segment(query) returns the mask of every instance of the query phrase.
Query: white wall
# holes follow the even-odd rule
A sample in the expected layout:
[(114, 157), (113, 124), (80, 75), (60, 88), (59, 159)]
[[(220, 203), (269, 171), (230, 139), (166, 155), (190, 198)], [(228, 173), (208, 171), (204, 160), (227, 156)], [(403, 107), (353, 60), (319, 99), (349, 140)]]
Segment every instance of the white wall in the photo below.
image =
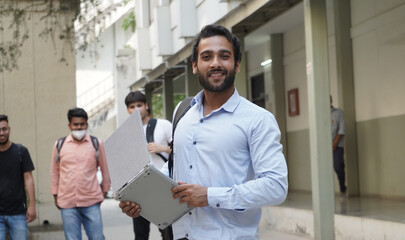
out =
[(284, 33), (284, 69), (285, 79), (286, 101), (286, 113), (288, 113), (288, 97), (287, 92), (292, 89), (298, 88), (300, 114), (296, 116), (291, 117), (287, 115), (287, 132), (303, 130), (309, 128), (307, 90), (306, 66), (305, 47), (305, 38), (304, 25), (302, 24)]
[(405, 114), (405, 108), (403, 107), (405, 86), (405, 0), (388, 0), (384, 1), (374, 0), (368, 1), (366, 5), (363, 1), (351, 1), (353, 50), (354, 64), (356, 117), (357, 121), (362, 121), (379, 118)]
[[(86, 52), (78, 52), (76, 59), (77, 64), (76, 71), (77, 94), (78, 98), (78, 106), (83, 107), (88, 111), (91, 109), (84, 105), (86, 101), (84, 95), (88, 92), (88, 100), (98, 96), (101, 98), (94, 102), (96, 103), (100, 103), (116, 91), (113, 89), (105, 93), (105, 91), (117, 85), (116, 80), (116, 63), (115, 59), (119, 49), (126, 49), (133, 45), (133, 43), (128, 41), (134, 36), (130, 28), (126, 32), (122, 27), (123, 17), (122, 17), (102, 33), (99, 36), (97, 41), (90, 44)], [(133, 78), (136, 78), (135, 72), (131, 72)], [(126, 86), (128, 90), (125, 94), (129, 91), (129, 86)], [(94, 89), (92, 88), (95, 86), (99, 86)], [(124, 104), (122, 101), (118, 104)], [(94, 107), (94, 104), (90, 105)]]
[(198, 31), (204, 26), (208, 24), (211, 24), (215, 22), (225, 15), (228, 11), (228, 3), (216, 0), (204, 0), (202, 1), (196, 1), (200, 3), (197, 6), (197, 15), (198, 27)]

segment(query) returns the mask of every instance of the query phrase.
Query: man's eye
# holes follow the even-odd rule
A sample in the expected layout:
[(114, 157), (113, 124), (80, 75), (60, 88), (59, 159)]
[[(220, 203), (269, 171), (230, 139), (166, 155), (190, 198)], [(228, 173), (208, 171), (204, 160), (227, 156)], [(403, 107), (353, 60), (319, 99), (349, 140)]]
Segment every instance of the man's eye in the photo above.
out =
[(210, 56), (206, 55), (204, 56), (202, 56), (201, 59), (204, 60), (209, 60), (210, 58)]
[(222, 55), (222, 59), (229, 59), (231, 57), (228, 55)]

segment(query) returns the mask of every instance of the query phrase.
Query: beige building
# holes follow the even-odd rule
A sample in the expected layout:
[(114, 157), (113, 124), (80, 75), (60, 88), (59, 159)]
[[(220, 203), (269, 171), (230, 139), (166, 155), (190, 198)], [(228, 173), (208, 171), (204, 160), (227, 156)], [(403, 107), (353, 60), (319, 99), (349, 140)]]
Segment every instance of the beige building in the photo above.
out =
[[(343, 109), (347, 120), (347, 127), (345, 151), (346, 175), (349, 196), (405, 200), (405, 189), (400, 184), (404, 179), (402, 172), (405, 164), (402, 153), (405, 111), (401, 104), (404, 100), (405, 83), (403, 63), (405, 59), (405, 0), (360, 0), (356, 1), (320, 0), (288, 1), (284, 0), (216, 1), (201, 0), (191, 1), (182, 0), (164, 1), (140, 1), (135, 5), (137, 21), (136, 78), (131, 86), (131, 90), (144, 89), (148, 95), (163, 94), (166, 118), (170, 119), (173, 111), (173, 99), (177, 94), (194, 95), (200, 88), (191, 71), (190, 57), (192, 37), (206, 24), (217, 23), (229, 28), (242, 39), (244, 50), (241, 71), (236, 82), (239, 93), (250, 100), (274, 113), (281, 128), (289, 172), (290, 192), (311, 192), (314, 200), (315, 229), (325, 229), (329, 225), (333, 227), (333, 195), (328, 189), (334, 189), (338, 194), (338, 184), (333, 170), (328, 122), (330, 118), (329, 95), (333, 97), (333, 105)], [(370, 230), (370, 235), (381, 236)]]
[[(75, 51), (69, 47), (74, 46), (74, 41), (61, 40), (57, 37), (46, 40), (39, 36), (50, 24), (41, 19), (47, 12), (41, 8), (32, 8), (28, 7), (25, 13), (25, 25), (20, 27), (21, 31), (27, 31), (29, 37), (20, 48), (21, 55), (17, 60), (18, 68), (11, 71), (6, 70), (0, 73), (0, 113), (8, 115), (11, 128), (11, 141), (25, 145), (29, 151), (35, 167), (34, 175), (37, 204), (37, 220), (32, 225), (41, 224), (44, 220), (55, 221), (60, 221), (60, 216), (54, 204), (53, 198), (49, 191), (50, 187), (50, 162), (53, 145), (58, 138), (69, 134), (67, 115), (67, 110), (76, 106), (75, 61)], [(11, 16), (3, 12), (0, 16), (4, 30), (0, 32), (0, 44), (6, 44), (15, 39), (10, 29), (6, 28), (10, 24)], [(59, 21), (64, 22), (73, 20), (73, 13), (67, 10), (58, 12)], [(32, 1), (19, 1), (19, 7), (31, 5)], [(55, 37), (62, 33), (56, 28)], [(63, 56), (65, 62), (60, 61)], [(0, 61), (4, 61), (3, 56)]]
[[(405, 110), (400, 104), (404, 101), (405, 83), (405, 0), (318, 0), (239, 0), (135, 0), (135, 9), (137, 26), (133, 43), (135, 51), (121, 51), (115, 58), (130, 56), (131, 76), (113, 76), (125, 78), (126, 88), (134, 90), (143, 89), (149, 97), (155, 94), (163, 95), (165, 117), (170, 120), (174, 107), (173, 98), (180, 93), (190, 97), (201, 89), (191, 70), (190, 56), (193, 36), (206, 24), (219, 23), (232, 30), (243, 41), (244, 55), (242, 61), (241, 72), (237, 75), (236, 86), (241, 95), (274, 113), (280, 126), (289, 172), (290, 192), (312, 192), (313, 197), (328, 207), (314, 205), (315, 231), (319, 231), (319, 212), (333, 213), (332, 192), (322, 191), (331, 188), (338, 192), (337, 182), (328, 153), (329, 141), (314, 141), (311, 133), (320, 129), (313, 122), (318, 119), (313, 110), (321, 109), (320, 118), (324, 120), (328, 114), (329, 94), (333, 97), (334, 106), (344, 110), (348, 124), (346, 138), (345, 154), (348, 191), (350, 196), (370, 197), (381, 199), (405, 200), (405, 189), (399, 184), (405, 180), (403, 158)], [(29, 26), (30, 38), (23, 46), (23, 57), (19, 59), (19, 70), (0, 72), (0, 112), (9, 115), (13, 141), (22, 143), (28, 147), (36, 167), (35, 176), (38, 204), (38, 219), (35, 224), (45, 221), (60, 222), (60, 217), (53, 205), (53, 200), (49, 193), (49, 163), (53, 143), (59, 137), (68, 134), (66, 110), (76, 105), (75, 70), (75, 57), (73, 52), (67, 51), (63, 55), (68, 64), (59, 62), (59, 53), (65, 42), (55, 39), (55, 48), (38, 37), (44, 23), (39, 20), (41, 13), (33, 13)], [(396, 225), (384, 222), (381, 228), (351, 228), (361, 236), (372, 236), (377, 237), (382, 232), (387, 234), (403, 227), (400, 223)], [(117, 102), (117, 124), (125, 120), (126, 114), (121, 102)], [(270, 207), (264, 211), (263, 219), (272, 223), (273, 219)], [(288, 95), (294, 92), (298, 93), (294, 107)], [(3, 31), (0, 37), (3, 41), (12, 38)], [(316, 61), (314, 52), (325, 57), (323, 61)], [(128, 69), (124, 58), (118, 68)], [(319, 135), (328, 137), (326, 125)], [(340, 229), (335, 236), (344, 232), (351, 233), (348, 229)], [(285, 225), (284, 229), (294, 231), (294, 226)], [(112, 131), (116, 124), (111, 124), (105, 131)], [(326, 226), (333, 217), (327, 214)], [(318, 65), (323, 70), (322, 74), (314, 76), (319, 70)], [(308, 36), (322, 36), (320, 40)], [(320, 9), (317, 16), (313, 11)], [(8, 21), (3, 15), (1, 21)], [(313, 236), (318, 234), (307, 230)]]
[[(219, 23), (229, 28), (242, 39), (244, 50), (243, 67), (236, 84), (242, 95), (273, 112), (278, 119), (283, 132), (290, 175), (290, 190), (311, 191), (309, 140), (309, 109), (307, 73), (307, 45), (305, 35), (306, 27), (304, 23), (304, 1), (261, 1), (257, 0), (245, 1), (175, 1), (151, 1), (149, 5), (142, 1), (137, 1), (137, 71), (136, 78), (131, 86), (132, 90), (143, 89), (149, 94), (162, 93), (168, 101), (176, 94), (194, 95), (199, 89), (198, 83), (190, 71), (191, 38), (207, 23)], [(347, 173), (348, 186), (350, 195), (376, 196), (405, 199), (405, 189), (396, 184), (404, 177), (399, 169), (403, 168), (401, 149), (401, 131), (405, 112), (401, 106), (405, 86), (403, 62), (404, 58), (404, 31), (405, 1), (341, 1), (325, 0), (325, 7), (328, 50), (329, 84), (334, 106), (344, 110), (348, 123), (346, 141)], [(289, 114), (288, 92), (297, 88), (299, 113), (295, 115)], [(166, 117), (170, 120), (174, 105), (166, 101)], [(264, 61), (272, 58), (272, 62), (265, 65)]]

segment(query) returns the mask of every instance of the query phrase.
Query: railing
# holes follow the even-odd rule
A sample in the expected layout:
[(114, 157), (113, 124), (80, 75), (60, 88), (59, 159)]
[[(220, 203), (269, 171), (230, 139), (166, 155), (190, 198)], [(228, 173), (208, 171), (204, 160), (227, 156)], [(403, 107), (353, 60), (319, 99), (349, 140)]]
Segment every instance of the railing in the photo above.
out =
[(83, 93), (77, 97), (77, 103), (78, 107), (84, 108), (87, 112), (90, 118), (95, 115), (113, 105), (115, 101), (115, 91), (114, 80), (112, 74), (93, 86)]

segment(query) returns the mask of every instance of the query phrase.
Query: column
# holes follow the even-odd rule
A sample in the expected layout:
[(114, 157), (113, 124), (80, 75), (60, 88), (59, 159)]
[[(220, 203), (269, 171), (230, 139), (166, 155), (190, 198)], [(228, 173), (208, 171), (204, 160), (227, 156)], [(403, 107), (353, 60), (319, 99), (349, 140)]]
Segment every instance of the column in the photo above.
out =
[(359, 178), (357, 150), (356, 118), (354, 85), (352, 43), (350, 30), (351, 28), (350, 0), (333, 0), (336, 53), (336, 63), (338, 87), (339, 104), (344, 111), (346, 122), (345, 145), (346, 184), (347, 186), (347, 192), (349, 196), (355, 196), (359, 195)]
[(165, 118), (171, 120), (172, 118), (173, 113), (174, 109), (173, 98), (173, 80), (171, 77), (167, 77), (167, 75), (164, 79), (163, 93), (164, 99), (164, 108)]
[(185, 95), (188, 96), (195, 96), (198, 92), (202, 90), (202, 89), (201, 85), (200, 85), (196, 75), (193, 74), (193, 69), (191, 59), (188, 58), (186, 61), (187, 63), (185, 74)]
[(334, 239), (334, 199), (332, 155), (330, 107), (329, 92), (328, 41), (326, 11), (325, 0), (304, 0), (305, 35), (306, 41), (306, 54), (307, 62), (306, 66), (308, 86), (309, 125), (310, 133), (310, 152), (311, 162), (312, 192), (314, 219), (314, 228), (315, 240)]
[(285, 92), (284, 65), (283, 42), (283, 34), (272, 34), (270, 40), (270, 47), (272, 63), (271, 64), (271, 72), (272, 76), (271, 78), (273, 82), (275, 99), (274, 111), (281, 133), (281, 143), (283, 146), (283, 151), (287, 161), (288, 161), (287, 152), (287, 144), (286, 121), (286, 114)]

